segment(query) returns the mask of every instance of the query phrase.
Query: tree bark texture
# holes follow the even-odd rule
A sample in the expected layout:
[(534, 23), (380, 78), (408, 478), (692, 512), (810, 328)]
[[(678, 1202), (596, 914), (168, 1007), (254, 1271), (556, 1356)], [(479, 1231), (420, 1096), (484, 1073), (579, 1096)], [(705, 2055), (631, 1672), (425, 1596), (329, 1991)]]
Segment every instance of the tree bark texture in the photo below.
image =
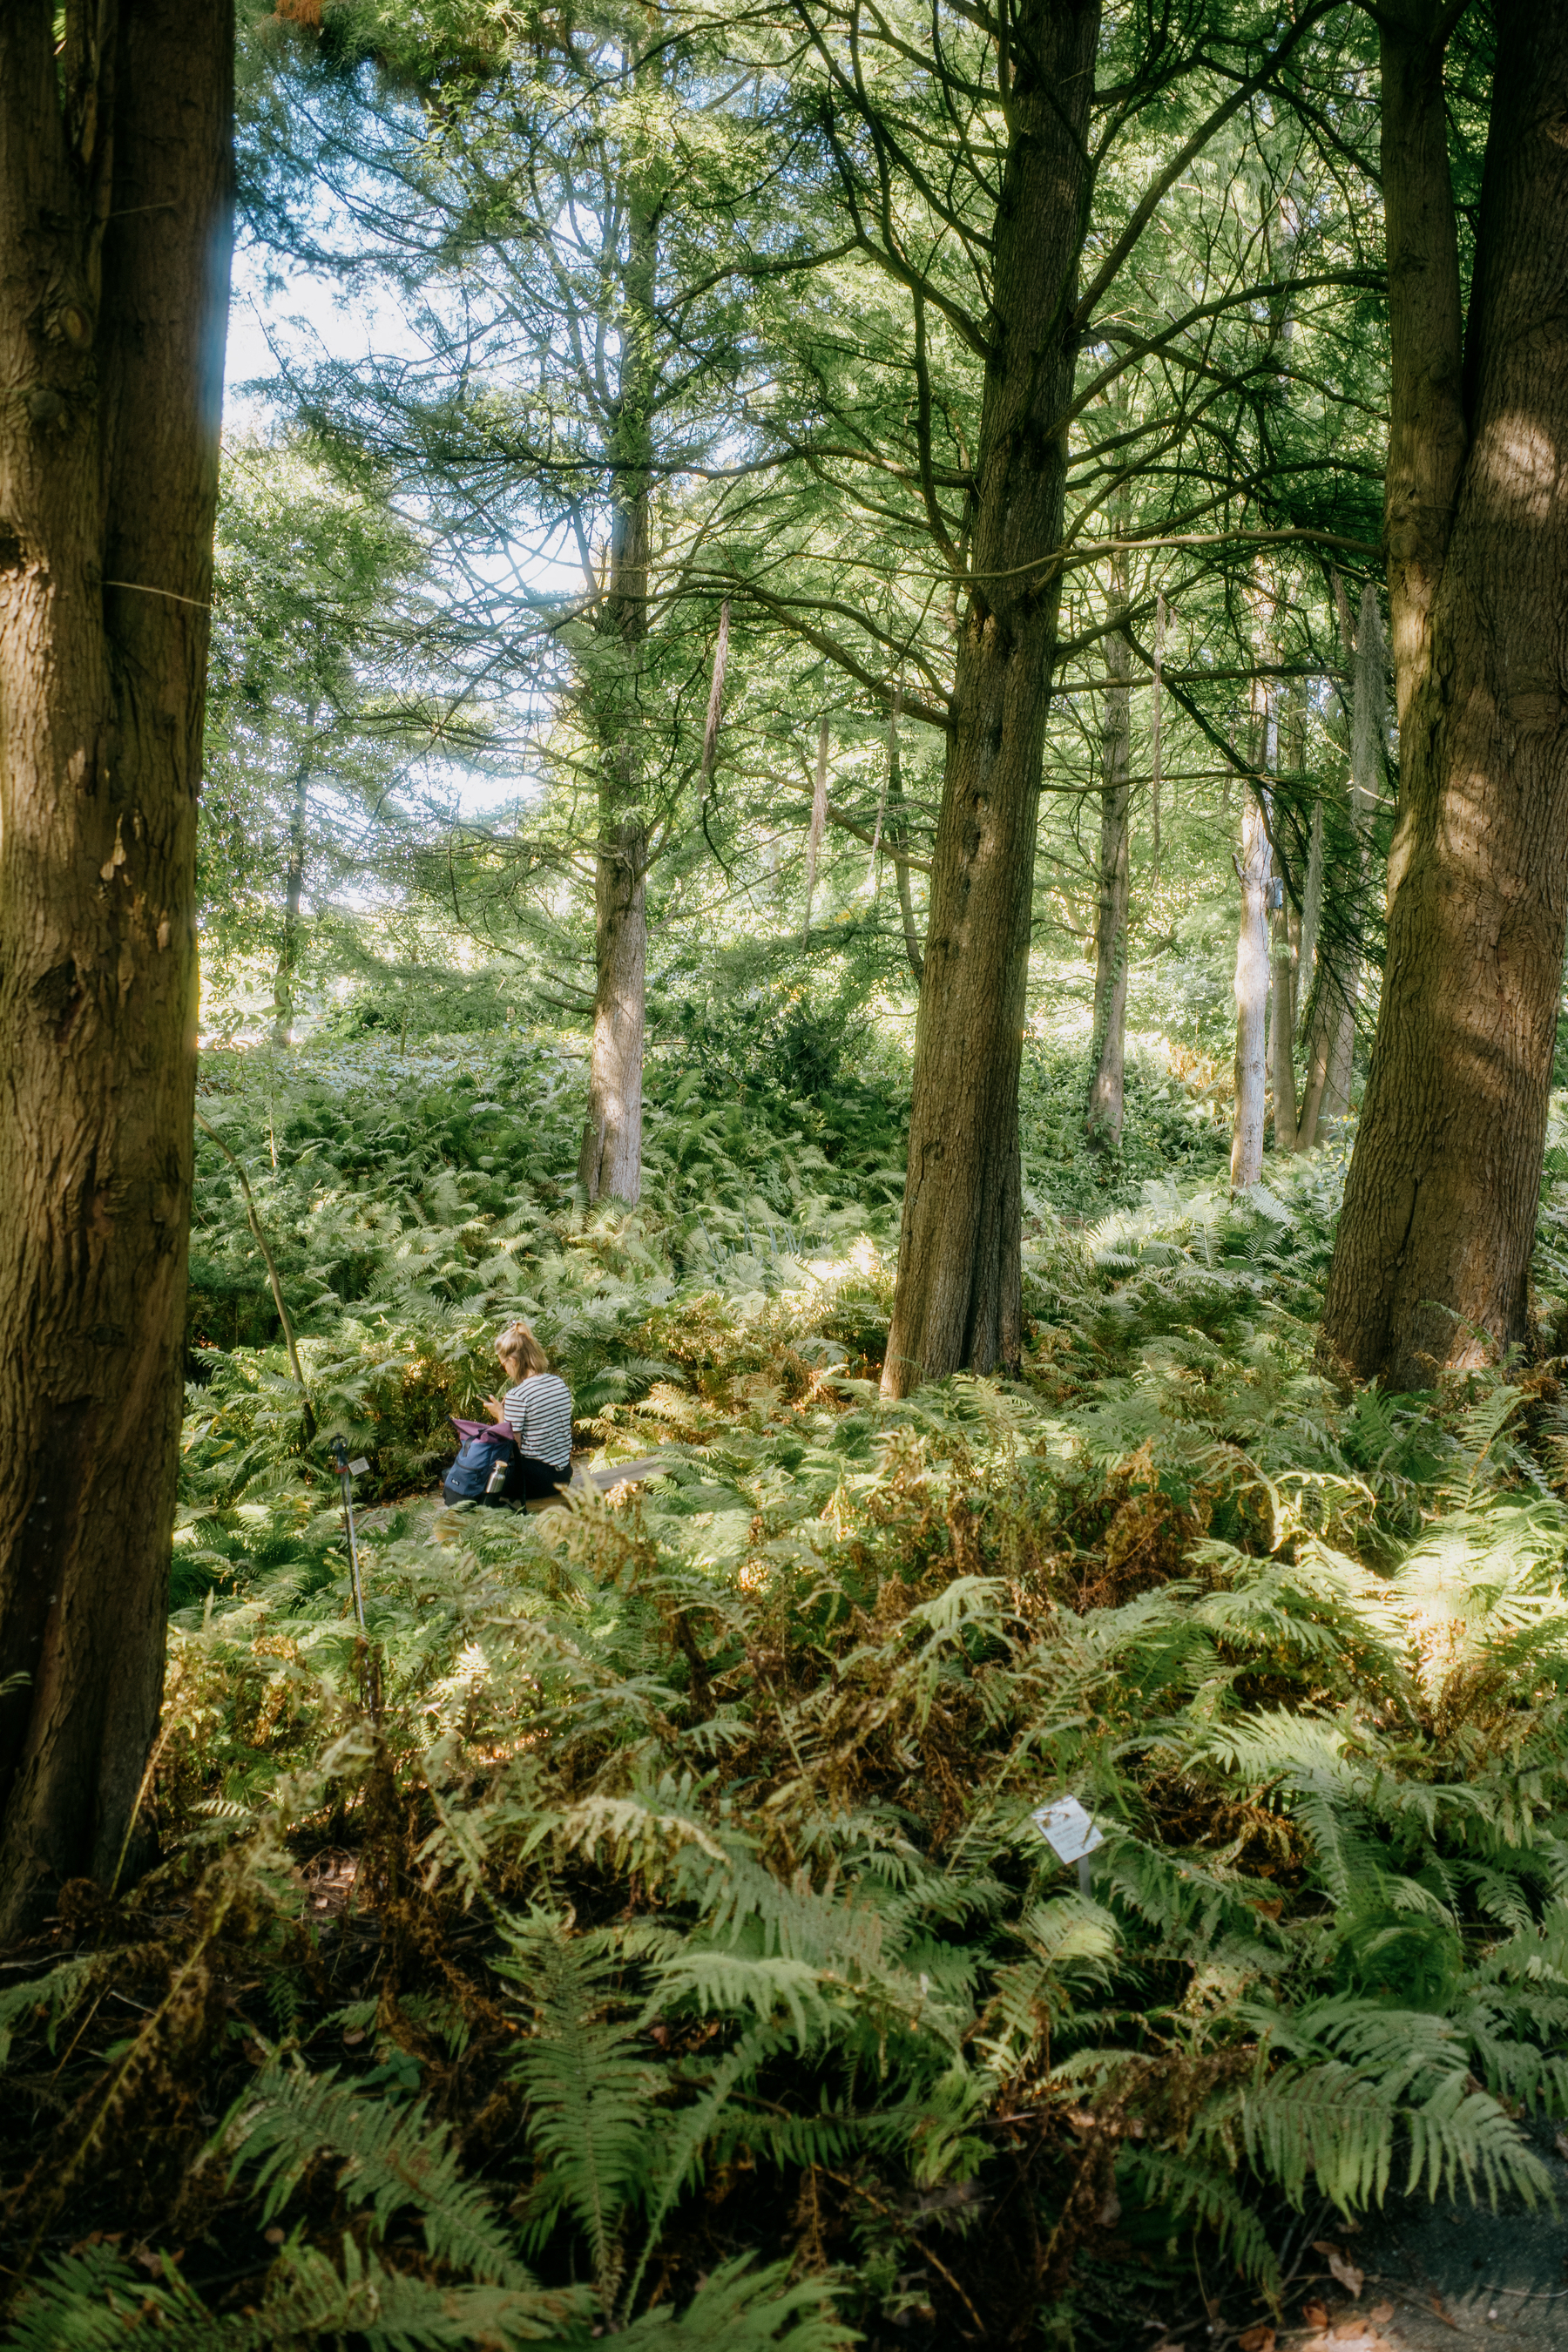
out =
[[(1387, 956), (1373, 1061), (1324, 1307), (1323, 1352), (1345, 1370), (1399, 1388), (1428, 1384), (1436, 1368), (1480, 1363), (1527, 1335), (1528, 1286), (1568, 904), (1568, 318), (1562, 266), (1568, 248), (1568, 12), (1500, 0), (1496, 68), (1466, 358), (1461, 467), (1448, 530), (1436, 498), (1419, 545), (1428, 594), (1425, 638), (1417, 635), (1407, 503), (1394, 456), (1411, 437), (1403, 426), (1392, 437), (1387, 523), (1401, 747), (1401, 815), (1389, 863)], [(1400, 346), (1424, 329), (1394, 307), (1394, 383), (1430, 383), (1447, 345), (1429, 363)], [(1431, 211), (1449, 201), (1446, 163), (1432, 158)]]
[[(652, 838), (646, 806), (641, 680), (647, 634), (658, 247), (658, 168), (650, 158), (632, 160), (626, 175), (626, 244), (622, 287), (618, 394), (609, 439), (612, 519), (609, 571), (588, 693), (599, 765), (599, 824), (595, 866), (595, 987), (588, 1103), (577, 1176), (591, 1202), (608, 1196), (633, 1204), (640, 1198), (647, 936), (646, 886)], [(634, 68), (644, 84), (660, 70), (657, 44)], [(718, 669), (714, 694), (722, 698), (722, 671)], [(718, 711), (710, 724), (716, 748)]]
[(130, 1832), (159, 1710), (183, 1379), (195, 1047), (195, 860), (230, 244), (233, 9), (215, 0), (120, 0), (119, 8), (68, 8), (58, 60), (53, 0), (9, 0), (0, 13), (0, 1680), (24, 1678), (0, 1703), (0, 1937), (27, 1927), (72, 1875), (112, 1879)]
[(1076, 357), (1070, 322), (1084, 228), (1089, 168), (1085, 142), (1100, 23), (1100, 0), (1022, 0), (1007, 24), (1008, 141), (995, 222), (993, 290), (973, 509), (969, 594), (957, 645), (952, 719), (935, 845), (913, 1079), (908, 1171), (883, 1392), (896, 1396), (966, 1365), (982, 1371), (1017, 1366), (1022, 1342), (1018, 1085), (1043, 743), (1060, 597), (1059, 572), (1048, 562), (1061, 538), (1068, 408)]
[[(1391, 328), (1390, 430), (1385, 476), (1384, 536), (1398, 720), (1402, 732), (1415, 693), (1429, 667), (1431, 614), (1444, 566), (1467, 445), (1464, 391), (1464, 335), (1456, 218), (1449, 173), (1443, 45), (1437, 37), (1446, 0), (1384, 0), (1380, 11), (1381, 144)], [(1527, 2), (1513, 11), (1522, 37), (1537, 13)]]
[[(1299, 1149), (1299, 1125), (1294, 1062), (1297, 978), (1300, 934), (1290, 902), (1288, 877), (1278, 856), (1270, 896), (1271, 1022), (1270, 1076), (1274, 1098), (1275, 1147), (1279, 1152), (1293, 1153)], [(1306, 702), (1304, 690), (1297, 686), (1288, 695), (1281, 740), (1281, 768), (1293, 780), (1299, 780), (1305, 768)]]
[(1234, 1072), (1236, 1097), (1229, 1177), (1233, 1189), (1244, 1189), (1258, 1181), (1261, 1172), (1266, 1107), (1265, 1041), (1269, 986), (1269, 961), (1265, 892), (1271, 856), (1263, 809), (1256, 790), (1248, 790), (1244, 797), (1240, 871), (1241, 899), (1235, 982), (1237, 1033)]
[[(1125, 1016), (1128, 972), (1128, 924), (1130, 892), (1131, 646), (1121, 629), (1112, 628), (1103, 638), (1106, 680), (1101, 737), (1100, 828), (1095, 941), (1096, 961), (1090, 1078), (1085, 1117), (1086, 1137), (1091, 1148), (1117, 1150), (1121, 1142), (1124, 1097)], [(1125, 619), (1127, 609), (1126, 558), (1112, 558), (1113, 574), (1110, 617)]]

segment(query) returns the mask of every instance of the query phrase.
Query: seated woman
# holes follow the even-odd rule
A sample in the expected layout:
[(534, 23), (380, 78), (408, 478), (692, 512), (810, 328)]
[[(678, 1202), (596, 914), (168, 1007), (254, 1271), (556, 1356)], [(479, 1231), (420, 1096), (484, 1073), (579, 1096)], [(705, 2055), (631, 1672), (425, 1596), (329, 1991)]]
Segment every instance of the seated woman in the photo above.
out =
[(500, 1334), (494, 1349), (511, 1382), (503, 1398), (487, 1398), (484, 1409), (493, 1423), (510, 1425), (520, 1447), (521, 1464), (508, 1482), (509, 1498), (531, 1499), (552, 1496), (570, 1483), (573, 1404), (567, 1383), (550, 1370), (548, 1357), (527, 1322), (517, 1320)]

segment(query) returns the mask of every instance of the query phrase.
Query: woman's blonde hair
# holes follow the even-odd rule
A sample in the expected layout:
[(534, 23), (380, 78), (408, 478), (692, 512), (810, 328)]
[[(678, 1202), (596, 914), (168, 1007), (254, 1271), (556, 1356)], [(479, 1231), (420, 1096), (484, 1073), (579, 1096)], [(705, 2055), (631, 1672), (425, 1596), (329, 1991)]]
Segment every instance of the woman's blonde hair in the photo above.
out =
[(495, 1351), (506, 1369), (516, 1381), (549, 1370), (548, 1356), (528, 1323), (519, 1318), (500, 1334), (495, 1342)]

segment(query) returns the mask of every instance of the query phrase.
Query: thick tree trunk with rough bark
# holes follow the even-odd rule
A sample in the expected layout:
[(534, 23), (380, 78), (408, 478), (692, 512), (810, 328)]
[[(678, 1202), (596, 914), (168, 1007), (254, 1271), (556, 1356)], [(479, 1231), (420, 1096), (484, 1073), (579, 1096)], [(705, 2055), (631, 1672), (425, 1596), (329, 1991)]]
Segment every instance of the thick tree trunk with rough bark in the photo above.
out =
[(1401, 817), (1389, 864), (1387, 951), (1376, 1041), (1326, 1298), (1322, 1346), (1331, 1361), (1397, 1387), (1427, 1384), (1437, 1368), (1486, 1361), (1527, 1335), (1528, 1286), (1568, 904), (1568, 662), (1559, 622), (1568, 604), (1568, 314), (1562, 286), (1568, 236), (1568, 11), (1500, 0), (1496, 71), (1461, 404), (1453, 215), (1436, 67), (1416, 74), (1401, 45), (1405, 10), (1384, 15), (1384, 171), (1389, 219), (1395, 405), (1387, 496), (1390, 599), (1401, 740)]
[(0, 1703), (0, 1937), (34, 1923), (68, 1877), (113, 1878), (131, 1832), (159, 1710), (183, 1378), (195, 1044), (195, 862), (231, 219), (232, 10), (211, 0), (121, 0), (118, 11), (68, 7), (58, 60), (55, 0), (8, 0), (0, 12), (0, 1680), (22, 1678)]
[[(1100, 828), (1095, 941), (1096, 961), (1090, 1077), (1085, 1116), (1086, 1138), (1091, 1148), (1115, 1150), (1120, 1147), (1123, 1113), (1130, 884), (1131, 646), (1122, 630), (1112, 628), (1104, 638), (1106, 685), (1101, 739)], [(1110, 617), (1125, 618), (1127, 608), (1125, 556), (1114, 559)]]
[(1017, 1365), (1022, 1347), (1018, 1093), (1040, 772), (1061, 587), (1047, 561), (1060, 540), (1067, 446), (1058, 423), (1069, 401), (1076, 356), (1070, 331), (1089, 167), (1085, 141), (1100, 22), (1100, 0), (1024, 0), (1009, 17), (1008, 142), (995, 225), (993, 298), (971, 547), (970, 593), (957, 646), (952, 715), (933, 860), (896, 1294), (882, 1385), (890, 1396), (966, 1365), (984, 1371)]

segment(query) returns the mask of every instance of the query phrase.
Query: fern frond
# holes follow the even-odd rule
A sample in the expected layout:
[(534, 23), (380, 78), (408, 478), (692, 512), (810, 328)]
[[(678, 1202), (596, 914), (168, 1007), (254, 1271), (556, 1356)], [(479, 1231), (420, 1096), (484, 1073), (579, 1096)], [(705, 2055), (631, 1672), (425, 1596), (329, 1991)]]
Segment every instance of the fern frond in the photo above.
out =
[(834, 2285), (822, 2278), (808, 2277), (789, 2284), (790, 2264), (781, 2262), (755, 2271), (748, 2255), (721, 2263), (701, 2285), (692, 2302), (679, 2315), (659, 2308), (645, 2314), (624, 2331), (619, 2340), (647, 2352), (761, 2352), (783, 2343), (788, 2352), (847, 2352), (858, 2339), (858, 2334), (838, 2319), (833, 2309)]
[(263, 2194), (262, 2216), (269, 2221), (282, 2211), (308, 2168), (317, 2158), (336, 2161), (338, 2192), (352, 2205), (371, 2207), (377, 2233), (384, 2237), (396, 2212), (411, 2207), (420, 2214), (429, 2253), (465, 2275), (520, 2292), (531, 2291), (535, 2284), (497, 2222), (488, 2197), (462, 2178), (447, 2130), (428, 2123), (423, 2099), (405, 2107), (359, 2094), (330, 2072), (318, 2075), (270, 2067), (243, 2102), (218, 2139), (229, 2157), (229, 2181), (247, 2170)]
[(617, 2002), (619, 1967), (605, 1934), (573, 1937), (552, 1921), (543, 1920), (514, 1932), (509, 1974), (526, 1987), (535, 2011), (536, 2031), (514, 2053), (513, 2070), (528, 2094), (530, 2142), (550, 2164), (533, 2194), (525, 2223), (525, 2239), (542, 2245), (556, 2213), (565, 2205), (587, 2239), (603, 2295), (611, 2302), (620, 2265), (619, 2232), (623, 2210), (643, 2177), (647, 2157), (648, 2108), (658, 2080), (651, 2064), (629, 2054), (642, 2035), (638, 2021), (612, 2022), (604, 2012)]

